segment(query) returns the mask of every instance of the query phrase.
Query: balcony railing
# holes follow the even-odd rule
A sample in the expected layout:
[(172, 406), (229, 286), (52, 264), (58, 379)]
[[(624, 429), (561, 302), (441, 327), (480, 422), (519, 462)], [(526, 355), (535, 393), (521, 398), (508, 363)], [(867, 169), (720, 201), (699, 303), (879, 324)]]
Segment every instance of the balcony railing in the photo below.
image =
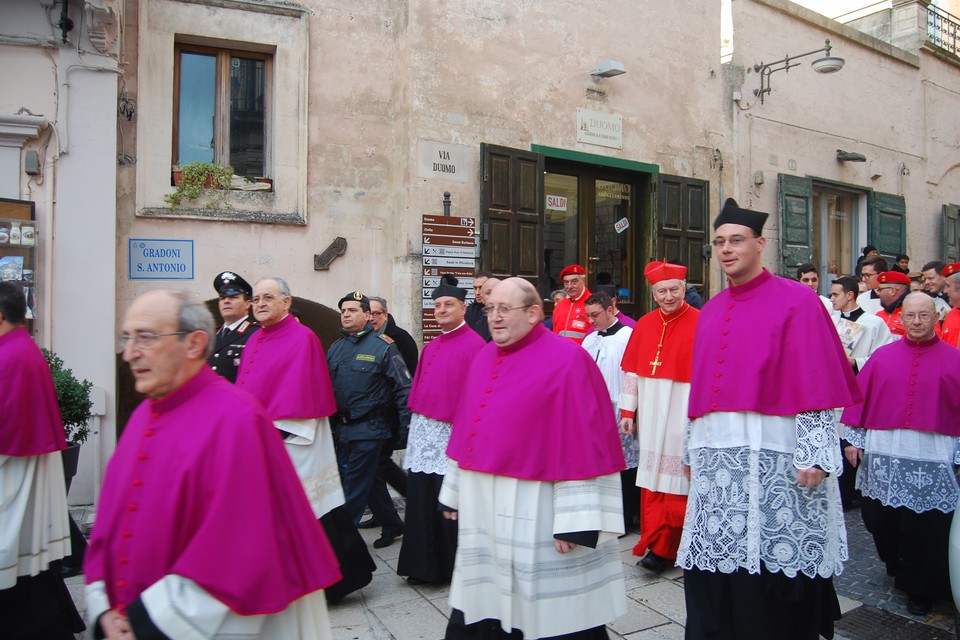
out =
[(927, 38), (929, 42), (953, 54), (958, 56), (958, 44), (960, 44), (960, 19), (942, 9), (931, 4), (927, 10)]

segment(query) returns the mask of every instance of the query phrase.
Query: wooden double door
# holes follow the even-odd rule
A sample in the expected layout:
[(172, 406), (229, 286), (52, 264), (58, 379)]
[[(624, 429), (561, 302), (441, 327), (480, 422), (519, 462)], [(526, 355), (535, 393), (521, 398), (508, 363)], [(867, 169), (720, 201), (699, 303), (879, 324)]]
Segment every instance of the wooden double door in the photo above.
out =
[(688, 281), (705, 294), (708, 288), (708, 185), (705, 181), (549, 157), (535, 152), (483, 144), (481, 153), (483, 165), (481, 204), (481, 268), (501, 277), (520, 276), (534, 283), (546, 301), (553, 290), (562, 288), (559, 273), (567, 264), (582, 264), (587, 272), (588, 289), (595, 290), (598, 284), (612, 284), (622, 310), (635, 317), (650, 309), (652, 303), (643, 274), (644, 264), (655, 259), (679, 260), (688, 266)]

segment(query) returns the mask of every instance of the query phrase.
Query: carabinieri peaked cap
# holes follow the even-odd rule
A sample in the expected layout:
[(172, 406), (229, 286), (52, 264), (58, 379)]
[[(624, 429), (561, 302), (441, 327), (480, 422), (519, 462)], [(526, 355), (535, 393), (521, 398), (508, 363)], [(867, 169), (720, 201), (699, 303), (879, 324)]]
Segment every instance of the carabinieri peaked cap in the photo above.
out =
[(213, 286), (220, 297), (242, 294), (248, 297), (252, 295), (252, 287), (246, 280), (234, 272), (230, 271), (224, 271), (217, 275), (213, 282)]
[(762, 235), (762, 231), (769, 214), (762, 212), (741, 208), (733, 198), (728, 198), (725, 202), (723, 208), (713, 224), (714, 231), (724, 224), (734, 224), (746, 226), (752, 229), (758, 237)]

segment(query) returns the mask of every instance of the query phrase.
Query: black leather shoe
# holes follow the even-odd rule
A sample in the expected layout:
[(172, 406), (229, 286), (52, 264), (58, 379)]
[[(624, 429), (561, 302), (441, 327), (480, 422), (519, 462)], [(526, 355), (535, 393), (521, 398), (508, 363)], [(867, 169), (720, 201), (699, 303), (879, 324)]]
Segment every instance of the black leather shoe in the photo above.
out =
[(375, 518), (371, 517), (366, 520), (361, 521), (357, 526), (358, 529), (370, 529), (378, 527), (379, 525)]
[(668, 567), (668, 559), (661, 557), (650, 550), (645, 557), (638, 562), (638, 566), (658, 574), (663, 573)]
[(406, 579), (407, 583), (412, 586), (418, 586), (422, 585), (431, 584), (429, 581), (421, 579), (411, 576)]
[(403, 531), (396, 533), (382, 533), (380, 537), (373, 542), (373, 548), (379, 549), (388, 547), (394, 543), (397, 538), (403, 535)]
[(906, 608), (910, 614), (916, 616), (925, 616), (929, 615), (932, 609), (932, 601), (929, 599), (910, 596)]
[(64, 579), (80, 575), (82, 574), (82, 567), (72, 567), (64, 564), (61, 567), (62, 578)]

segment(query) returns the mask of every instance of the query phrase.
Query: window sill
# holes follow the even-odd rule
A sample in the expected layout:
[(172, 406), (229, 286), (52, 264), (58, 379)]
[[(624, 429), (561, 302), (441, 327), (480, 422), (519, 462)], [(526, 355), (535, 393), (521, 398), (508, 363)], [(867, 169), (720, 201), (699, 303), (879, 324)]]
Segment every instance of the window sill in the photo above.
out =
[(222, 202), (210, 207), (203, 206), (203, 198), (197, 202), (172, 208), (168, 206), (158, 207), (144, 207), (138, 211), (137, 216), (147, 218), (178, 218), (236, 222), (248, 222), (272, 224), (306, 225), (305, 216), (296, 211), (285, 212), (276, 210), (275, 192), (229, 190), (218, 194), (222, 196)]

